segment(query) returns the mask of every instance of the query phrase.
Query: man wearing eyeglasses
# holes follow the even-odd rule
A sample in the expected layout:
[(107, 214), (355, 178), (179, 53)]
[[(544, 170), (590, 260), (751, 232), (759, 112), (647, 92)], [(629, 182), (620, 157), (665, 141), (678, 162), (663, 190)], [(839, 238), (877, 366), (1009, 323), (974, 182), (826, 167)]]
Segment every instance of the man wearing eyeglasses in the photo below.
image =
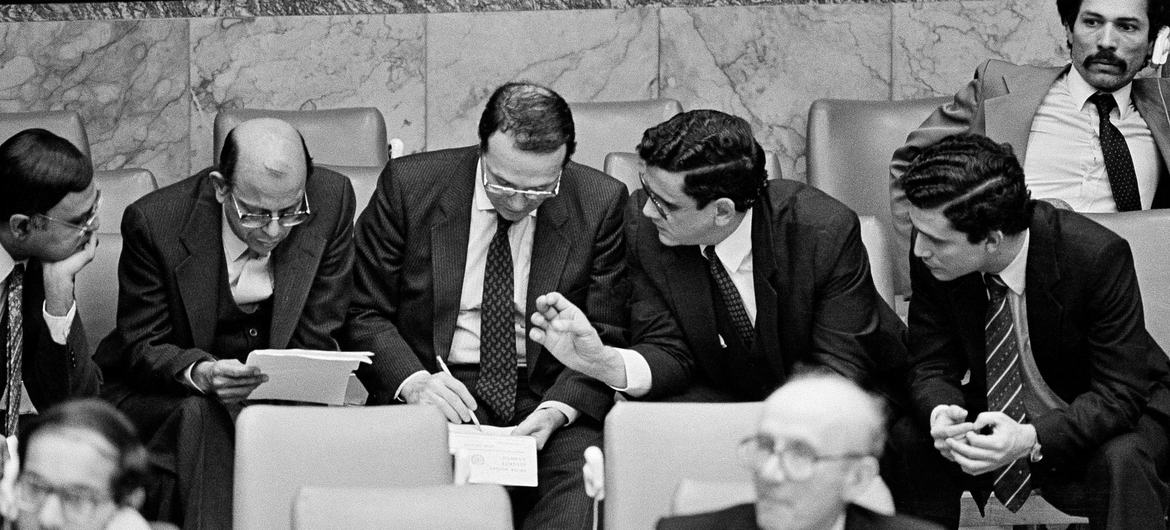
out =
[(0, 323), (0, 435), (16, 436), (19, 420), (71, 397), (97, 395), (101, 377), (91, 357), (74, 299), (74, 284), (77, 273), (93, 259), (97, 244), (96, 230), (100, 195), (94, 183), (91, 161), (68, 141), (42, 129), (29, 129), (16, 134), (0, 146)]
[[(805, 530), (932, 529), (938, 526), (908, 517), (883, 514), (862, 506), (881, 504), (867, 496), (871, 483), (877, 479), (879, 458), (884, 447), (885, 433), (884, 404), (879, 397), (868, 394), (851, 382), (837, 375), (820, 373), (798, 376), (773, 393), (764, 403), (757, 433), (745, 438), (739, 445), (739, 458), (752, 474), (757, 496), (755, 503), (738, 505), (715, 512), (666, 518), (658, 522), (658, 530)], [(881, 508), (891, 511), (888, 501)]]
[(120, 291), (117, 328), (100, 346), (97, 357), (108, 382), (102, 394), (134, 420), (153, 452), (168, 461), (162, 475), (178, 480), (178, 505), (157, 507), (153, 490), (147, 507), (165, 510), (157, 515), (190, 528), (230, 528), (233, 420), (240, 404), (267, 376), (243, 364), (251, 350), (274, 348), (335, 349), (351, 291), (353, 190), (345, 176), (313, 167), (306, 145), (297, 130), (279, 119), (258, 119), (244, 122), (226, 136), (218, 166), (150, 194), (128, 207), (123, 218), (124, 247), (119, 265)]
[[(575, 146), (573, 118), (566, 102), (552, 90), (527, 83), (509, 83), (497, 89), (489, 99), (479, 124), (480, 145), (418, 154), (392, 160), (383, 170), (376, 194), (357, 222), (355, 284), (349, 331), (353, 348), (375, 352), (372, 365), (358, 371), (375, 403), (430, 403), (440, 408), (452, 423), (469, 422), (474, 415), (485, 424), (516, 427), (513, 434), (534, 436), (540, 449), (539, 487), (512, 491), (518, 528), (570, 528), (584, 525), (592, 508), (581, 487), (579, 455), (600, 436), (601, 421), (612, 403), (613, 390), (571, 371), (526, 336), (526, 319), (538, 294), (557, 289), (585, 309), (607, 338), (621, 343), (624, 296), (621, 290), (623, 273), (622, 211), (627, 195), (623, 185), (602, 173), (570, 161)], [(451, 374), (442, 371), (438, 358), (446, 362)]]

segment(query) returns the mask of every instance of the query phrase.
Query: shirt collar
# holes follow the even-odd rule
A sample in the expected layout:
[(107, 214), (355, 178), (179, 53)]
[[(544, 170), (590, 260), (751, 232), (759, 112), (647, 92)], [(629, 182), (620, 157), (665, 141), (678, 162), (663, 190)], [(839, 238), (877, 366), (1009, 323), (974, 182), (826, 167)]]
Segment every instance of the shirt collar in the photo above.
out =
[[(1069, 94), (1078, 108), (1084, 109), (1090, 97), (1100, 91), (1089, 84), (1075, 67), (1070, 67), (1066, 79)], [(1112, 93), (1119, 109), (1119, 119), (1126, 119), (1133, 108), (1131, 96), (1132, 92), (1132, 81)]]
[(1024, 237), (1020, 250), (1008, 266), (999, 273), (1000, 277), (1009, 289), (1014, 293), (1018, 295), (1024, 295), (1028, 251), (1030, 240), (1030, 229), (1025, 229), (1023, 233)]
[(0, 245), (0, 282), (4, 281), (12, 271), (17, 263), (14, 259), (2, 245)]
[(221, 237), (225, 256), (229, 262), (233, 262), (239, 259), (248, 249), (247, 243), (240, 239), (232, 229), (228, 221), (226, 209), (228, 207), (225, 201), (223, 205), (222, 213), (223, 219), (221, 225)]
[[(739, 225), (729, 236), (715, 245), (715, 251), (726, 270), (732, 272), (739, 270), (743, 262), (750, 256), (752, 248), (751, 233), (753, 210), (749, 209), (744, 216)], [(700, 246), (700, 252), (704, 252), (707, 246)]]
[[(480, 157), (476, 163), (475, 188), (473, 200), (475, 209), (479, 211), (495, 211), (495, 207), (491, 202), (487, 194), (485, 186), (483, 185), (484, 179), (482, 157)], [(528, 217), (536, 217), (539, 206), (528, 213)]]

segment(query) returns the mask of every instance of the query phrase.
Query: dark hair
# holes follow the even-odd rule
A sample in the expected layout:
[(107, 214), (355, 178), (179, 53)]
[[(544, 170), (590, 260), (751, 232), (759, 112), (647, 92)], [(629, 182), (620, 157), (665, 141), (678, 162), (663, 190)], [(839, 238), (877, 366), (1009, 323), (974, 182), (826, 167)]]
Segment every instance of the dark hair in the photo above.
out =
[(148, 454), (134, 426), (128, 418), (107, 402), (93, 398), (63, 402), (36, 416), (19, 432), (18, 449), (19, 460), (23, 466), (30, 443), (38, 433), (72, 429), (91, 432), (110, 443), (116, 450), (116, 470), (110, 484), (114, 501), (124, 505), (131, 494), (143, 487), (147, 472)]
[[(235, 137), (236, 128), (234, 128), (224, 137), (224, 142), (219, 159), (219, 164), (216, 169), (223, 177), (229, 187), (234, 187), (234, 173), (239, 157), (239, 150), (238, 143)], [(311, 176), (313, 172), (313, 162), (303, 136), (298, 130), (298, 136), (302, 145), (306, 169), (306, 177)]]
[[(1166, 0), (1146, 0), (1147, 6), (1146, 12), (1149, 25), (1149, 33), (1148, 40), (1153, 41), (1161, 27), (1170, 25), (1170, 10), (1167, 6)], [(1062, 24), (1068, 29), (1072, 28), (1080, 11), (1082, 0), (1057, 0), (1056, 3)]]
[(1024, 173), (1009, 144), (999, 144), (982, 135), (972, 134), (961, 134), (947, 137), (922, 151), (899, 181), (913, 207), (924, 209), (944, 208), (943, 213), (955, 229), (966, 234), (970, 243), (984, 241), (991, 231), (999, 230), (1006, 234), (1016, 234), (1027, 228), (1032, 216), (1033, 204), (1025, 184)]
[(0, 145), (0, 220), (6, 223), (13, 214), (29, 215), (46, 212), (58, 204), (67, 194), (84, 191), (93, 180), (93, 169), (91, 161), (75, 146), (68, 141), (44, 129), (28, 129), (18, 133)]
[(576, 147), (574, 123), (571, 110), (567, 102), (551, 89), (527, 82), (511, 82), (503, 85), (496, 89), (490, 97), (481, 116), (478, 128), (481, 150), (487, 151), (489, 137), (496, 132), (511, 132), (519, 150), (540, 153), (550, 153), (556, 151), (563, 144), (566, 148), (563, 164), (568, 162)]
[(636, 150), (646, 164), (671, 172), (685, 173), (683, 192), (695, 199), (699, 209), (716, 200), (725, 196), (733, 201), (738, 211), (745, 211), (753, 206), (767, 185), (764, 150), (754, 139), (750, 124), (741, 118), (713, 110), (694, 110), (679, 114), (666, 121), (646, 130)]

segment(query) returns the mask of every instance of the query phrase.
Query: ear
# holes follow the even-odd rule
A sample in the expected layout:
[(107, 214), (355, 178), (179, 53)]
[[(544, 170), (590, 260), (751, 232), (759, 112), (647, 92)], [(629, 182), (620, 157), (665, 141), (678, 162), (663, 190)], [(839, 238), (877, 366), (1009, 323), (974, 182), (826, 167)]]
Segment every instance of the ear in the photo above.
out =
[(32, 232), (32, 221), (31, 217), (23, 214), (13, 214), (8, 221), (8, 229), (12, 237), (18, 240), (26, 238)]
[(988, 234), (983, 243), (985, 250), (989, 253), (995, 253), (1004, 240), (1004, 233), (1000, 230), (991, 230)]
[(230, 187), (222, 174), (217, 171), (211, 171), (209, 174), (214, 187), (217, 201), (221, 204), (225, 203), (230, 192)]
[(855, 502), (860, 497), (866, 494), (874, 480), (879, 474), (879, 466), (877, 458), (872, 456), (859, 459), (853, 462), (851, 468), (846, 475), (843, 485), (843, 498), (851, 502)]
[(131, 508), (135, 510), (140, 510), (144, 503), (145, 499), (145, 489), (140, 487), (129, 493), (123, 500), (121, 504), (123, 506)]
[(725, 226), (735, 219), (736, 211), (734, 202), (729, 198), (723, 197), (714, 201), (715, 215), (715, 221), (718, 226)]

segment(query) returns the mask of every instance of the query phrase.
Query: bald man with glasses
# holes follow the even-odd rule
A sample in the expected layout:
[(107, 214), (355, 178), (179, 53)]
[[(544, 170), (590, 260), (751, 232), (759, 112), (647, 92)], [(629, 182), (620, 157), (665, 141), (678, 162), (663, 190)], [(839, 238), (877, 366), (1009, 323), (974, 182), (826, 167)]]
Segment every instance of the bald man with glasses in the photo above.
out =
[(128, 207), (123, 218), (124, 247), (119, 265), (120, 290), (117, 329), (103, 341), (96, 357), (108, 382), (102, 394), (135, 422), (156, 459), (155, 481), (148, 490), (146, 515), (192, 528), (230, 528), (234, 417), (243, 401), (267, 376), (243, 363), (252, 350), (292, 348), (335, 350), (350, 296), (355, 196), (347, 177), (313, 166), (302, 137), (291, 125), (276, 119), (256, 119), (242, 123), (226, 137), (219, 165), (150, 194)]

